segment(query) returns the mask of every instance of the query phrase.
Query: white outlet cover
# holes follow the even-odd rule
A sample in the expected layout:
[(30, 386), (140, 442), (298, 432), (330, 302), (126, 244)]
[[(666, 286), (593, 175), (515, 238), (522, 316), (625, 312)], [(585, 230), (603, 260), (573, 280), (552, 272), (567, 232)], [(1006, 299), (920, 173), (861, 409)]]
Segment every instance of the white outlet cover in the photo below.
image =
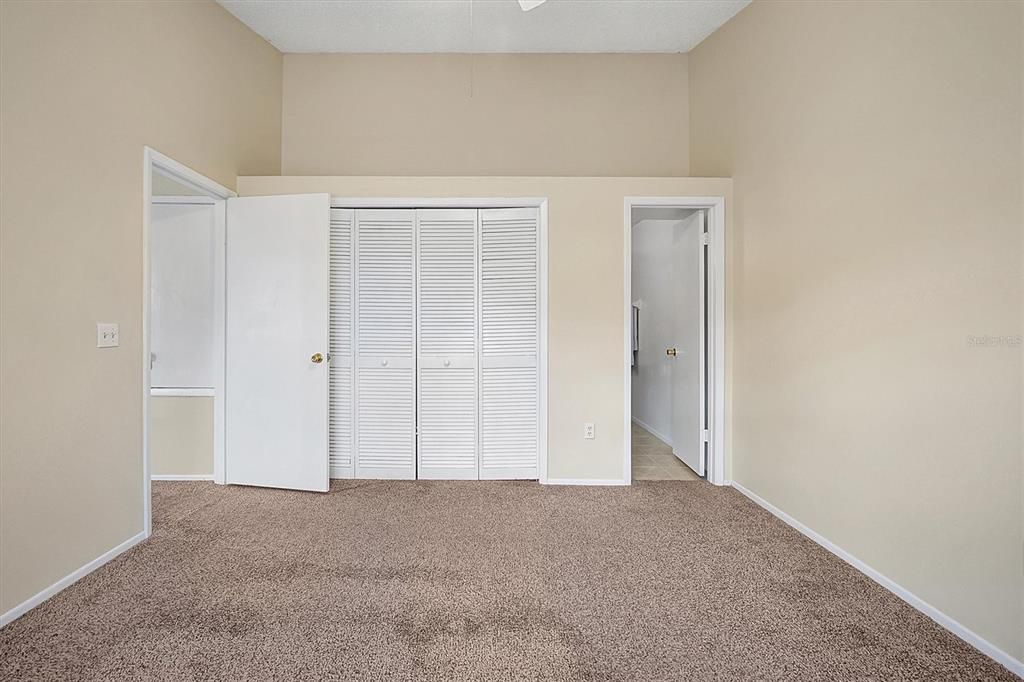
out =
[(96, 328), (97, 334), (97, 348), (119, 347), (119, 327), (118, 323), (111, 323), (97, 322)]
[(595, 425), (592, 423), (585, 423), (584, 428), (584, 439), (595, 439)]

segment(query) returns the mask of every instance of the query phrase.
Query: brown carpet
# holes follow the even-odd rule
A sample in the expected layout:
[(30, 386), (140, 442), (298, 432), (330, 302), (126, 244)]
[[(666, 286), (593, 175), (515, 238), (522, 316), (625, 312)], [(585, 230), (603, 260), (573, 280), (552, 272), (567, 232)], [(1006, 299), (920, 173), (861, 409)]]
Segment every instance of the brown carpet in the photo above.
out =
[(328, 495), (187, 483), (154, 483), (154, 536), (0, 631), (0, 680), (108, 680), (533, 679), (564, 680), (791, 679), (1010, 680), (1014, 676), (735, 492), (700, 482), (641, 482), (630, 488), (551, 487), (513, 482), (359, 482), (336, 482)]

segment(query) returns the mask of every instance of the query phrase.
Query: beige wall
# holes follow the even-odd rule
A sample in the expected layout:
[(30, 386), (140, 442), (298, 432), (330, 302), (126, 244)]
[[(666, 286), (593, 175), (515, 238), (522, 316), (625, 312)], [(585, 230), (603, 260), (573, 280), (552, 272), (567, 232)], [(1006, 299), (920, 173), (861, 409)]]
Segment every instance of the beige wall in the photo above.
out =
[(1021, 347), (972, 347), (969, 336), (1022, 334), (1022, 330), (1022, 3), (755, 2), (690, 53), (692, 170), (700, 174), (734, 176), (734, 223), (734, 479), (1019, 659), (1024, 658), (1022, 533)]
[(214, 398), (202, 396), (162, 396), (150, 398), (150, 429), (149, 433), (150, 475), (212, 475), (214, 459)]
[(688, 174), (688, 88), (686, 55), (285, 55), (282, 156), (284, 175), (492, 176), (684, 176)]
[[(730, 179), (672, 178), (406, 178), (370, 177), (241, 177), (238, 182), (239, 194), (250, 195), (314, 192), (328, 192), (336, 196), (367, 197), (548, 197), (548, 312), (549, 325), (548, 368), (549, 478), (622, 480), (624, 462), (624, 421), (629, 407), (626, 403), (624, 327), (624, 197), (629, 196), (726, 196), (726, 231), (730, 230), (728, 202), (732, 199)], [(597, 438), (583, 440), (583, 424), (595, 422)], [(730, 348), (727, 341), (726, 363), (728, 369)], [(726, 419), (727, 434), (732, 423)]]
[[(0, 2), (0, 185), (0, 303), (3, 331), (0, 391), (0, 612), (6, 611), (142, 530), (142, 146), (151, 146), (231, 187), (237, 174), (279, 173), (281, 55), (213, 2), (4, 2)], [(120, 348), (99, 350), (95, 347), (95, 321), (120, 322)]]

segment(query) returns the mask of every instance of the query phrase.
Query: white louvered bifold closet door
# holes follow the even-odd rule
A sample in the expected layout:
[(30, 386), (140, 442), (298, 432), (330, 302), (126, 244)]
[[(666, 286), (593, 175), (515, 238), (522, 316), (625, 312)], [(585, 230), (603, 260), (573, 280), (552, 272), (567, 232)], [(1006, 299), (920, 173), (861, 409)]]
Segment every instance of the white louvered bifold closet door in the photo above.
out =
[(414, 479), (416, 474), (415, 431), (415, 350), (415, 210), (356, 209), (355, 213), (356, 231), (356, 310), (355, 470), (356, 478)]
[(335, 478), (352, 478), (354, 474), (354, 403), (353, 399), (354, 375), (354, 299), (353, 295), (354, 213), (352, 209), (332, 208), (330, 224), (330, 323), (329, 348), (329, 449), (330, 477)]
[(481, 283), (480, 304), (481, 343), (480, 354), (480, 424), (481, 436), (480, 479), (538, 479), (539, 431), (539, 212), (537, 208), (481, 209), (480, 266)]
[(474, 209), (422, 209), (417, 211), (418, 259), (418, 477), (425, 479), (478, 479), (477, 376), (478, 299), (477, 257), (478, 211)]

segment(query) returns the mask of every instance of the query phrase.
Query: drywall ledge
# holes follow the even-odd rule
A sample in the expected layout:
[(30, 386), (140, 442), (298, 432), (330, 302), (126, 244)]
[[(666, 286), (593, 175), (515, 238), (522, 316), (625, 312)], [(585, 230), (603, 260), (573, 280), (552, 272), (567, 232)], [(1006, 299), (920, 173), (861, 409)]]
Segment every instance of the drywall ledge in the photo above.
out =
[(865, 563), (735, 481), (730, 485), (742, 494), (796, 530), (852, 566), (865, 575), (947, 630), (1005, 667), (1018, 676), (1024, 677), (1024, 662), (1020, 661), (887, 577)]

